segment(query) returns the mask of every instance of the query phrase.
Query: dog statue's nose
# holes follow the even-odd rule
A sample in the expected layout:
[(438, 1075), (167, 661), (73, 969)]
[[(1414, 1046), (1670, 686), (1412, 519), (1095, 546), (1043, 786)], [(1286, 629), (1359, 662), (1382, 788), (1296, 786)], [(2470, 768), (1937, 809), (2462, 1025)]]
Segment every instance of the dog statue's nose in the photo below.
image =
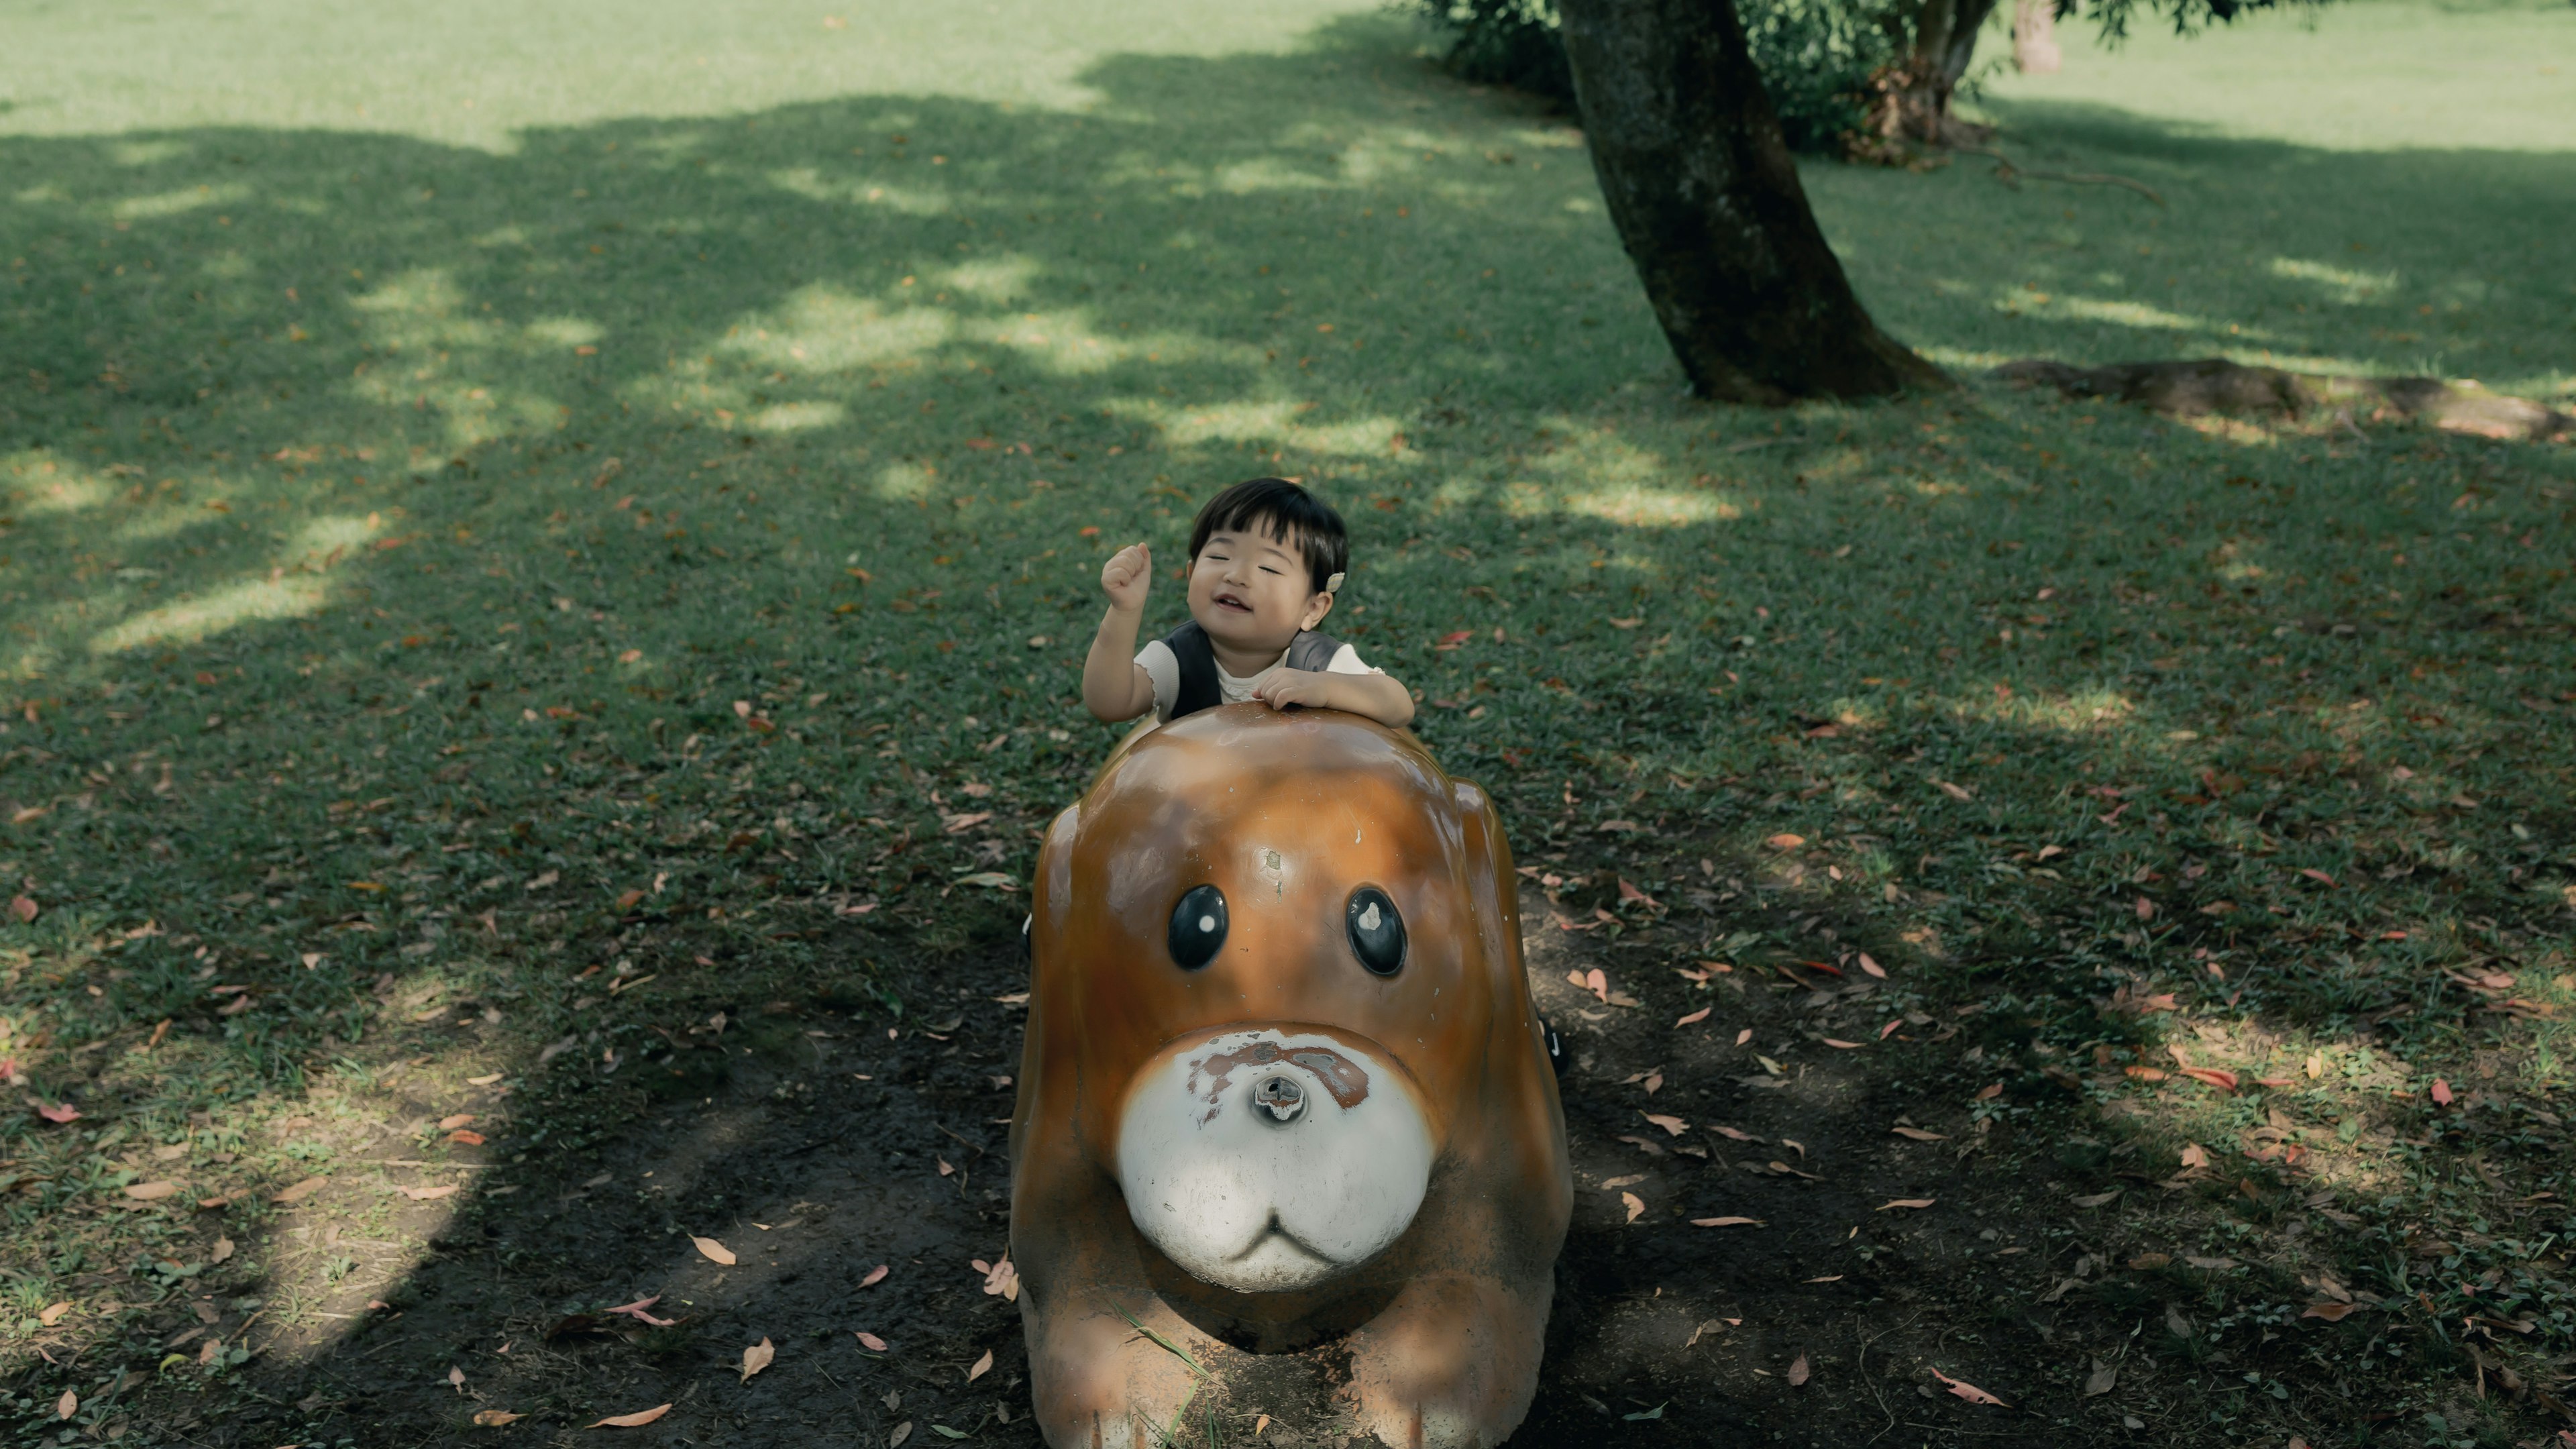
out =
[(1273, 1075), (1256, 1084), (1253, 1095), (1255, 1103), (1269, 1114), (1274, 1122), (1281, 1125), (1292, 1123), (1302, 1115), (1306, 1105), (1306, 1096), (1303, 1088), (1293, 1079), (1284, 1075)]

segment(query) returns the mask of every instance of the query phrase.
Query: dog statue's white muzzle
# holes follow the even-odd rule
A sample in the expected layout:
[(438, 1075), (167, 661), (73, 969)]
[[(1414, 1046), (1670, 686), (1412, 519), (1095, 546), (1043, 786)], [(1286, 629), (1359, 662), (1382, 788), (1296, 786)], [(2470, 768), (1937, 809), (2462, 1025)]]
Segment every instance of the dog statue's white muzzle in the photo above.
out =
[(1429, 1127), (1408, 1081), (1383, 1057), (1343, 1038), (1278, 1029), (1230, 1031), (1156, 1056), (1137, 1074), (1122, 1110), (1117, 1150), (1117, 1173), (1134, 1224), (1175, 1264), (1205, 1282), (1247, 1294), (1312, 1287), (1368, 1261), (1402, 1235), (1421, 1206), (1434, 1156)]

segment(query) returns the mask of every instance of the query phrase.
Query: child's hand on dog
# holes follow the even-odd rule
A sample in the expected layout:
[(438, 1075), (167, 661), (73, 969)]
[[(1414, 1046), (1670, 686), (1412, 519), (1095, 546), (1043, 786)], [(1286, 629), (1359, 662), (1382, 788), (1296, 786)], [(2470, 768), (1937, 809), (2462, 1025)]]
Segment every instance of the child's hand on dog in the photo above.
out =
[(1253, 697), (1279, 710), (1295, 705), (1313, 708), (1333, 707), (1333, 682), (1327, 673), (1282, 667), (1275, 670), (1253, 692)]

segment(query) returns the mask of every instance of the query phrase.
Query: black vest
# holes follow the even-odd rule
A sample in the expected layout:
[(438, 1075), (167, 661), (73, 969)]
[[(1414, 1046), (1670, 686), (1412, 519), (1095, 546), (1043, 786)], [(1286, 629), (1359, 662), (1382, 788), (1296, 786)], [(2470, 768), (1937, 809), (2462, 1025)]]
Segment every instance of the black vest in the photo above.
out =
[[(1178, 661), (1178, 690), (1168, 719), (1175, 719), (1222, 703), (1218, 669), (1210, 639), (1195, 620), (1183, 623), (1162, 640)], [(1341, 647), (1340, 640), (1310, 629), (1297, 634), (1288, 647), (1284, 663), (1287, 668), (1323, 672)]]

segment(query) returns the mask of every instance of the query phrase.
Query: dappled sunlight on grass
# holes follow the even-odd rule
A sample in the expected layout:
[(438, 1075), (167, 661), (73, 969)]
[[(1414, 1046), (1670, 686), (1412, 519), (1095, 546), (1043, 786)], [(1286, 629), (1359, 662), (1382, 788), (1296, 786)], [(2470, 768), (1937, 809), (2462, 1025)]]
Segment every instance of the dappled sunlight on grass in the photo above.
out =
[[(126, 221), (159, 219), (209, 207), (241, 204), (252, 194), (246, 185), (229, 182), (219, 186), (208, 182), (149, 196), (130, 197), (114, 203), (109, 213), (115, 220)], [(157, 157), (129, 163), (137, 165), (153, 164)]]
[(93, 654), (114, 654), (153, 645), (197, 642), (250, 623), (282, 621), (309, 616), (324, 607), (328, 592), (320, 580), (300, 577), (247, 580), (141, 613), (100, 632), (88, 642)]
[(836, 401), (808, 402), (778, 404), (757, 411), (744, 419), (745, 425), (759, 432), (779, 434), (835, 428), (842, 425), (848, 417), (848, 407)]
[(1006, 255), (967, 262), (947, 269), (936, 277), (937, 284), (990, 303), (1007, 304), (1038, 289), (1044, 278), (1045, 264), (1034, 256)]
[[(1739, 505), (1709, 493), (1629, 486), (1566, 492), (1554, 501), (1557, 510), (1630, 527), (1667, 528), (1737, 519), (1743, 515)], [(1514, 503), (1522, 501), (1516, 493)]]
[(1143, 402), (1115, 405), (1118, 413), (1157, 425), (1171, 447), (1192, 447), (1214, 442), (1246, 443), (1287, 449), (1301, 454), (1331, 456), (1376, 456), (1386, 454), (1400, 434), (1401, 421), (1391, 417), (1362, 418), (1320, 425), (1306, 420), (1321, 406), (1315, 401), (1282, 400), (1179, 407)]
[[(1066, 309), (977, 321), (966, 331), (985, 344), (1009, 350), (1021, 360), (1061, 377), (1101, 375), (1138, 363), (1177, 367), (1199, 362), (1250, 366), (1253, 360), (1246, 350), (1227, 347), (1211, 339), (1170, 332), (1121, 337), (1108, 332), (1089, 309)], [(1114, 402), (1110, 405), (1128, 415), (1145, 416), (1155, 413), (1156, 404)]]
[(944, 189), (871, 183), (864, 179), (839, 179), (828, 177), (815, 168), (805, 167), (771, 172), (766, 178), (772, 186), (807, 200), (833, 204), (881, 207), (890, 212), (912, 218), (933, 217), (953, 212), (957, 208), (951, 194)]
[(1955, 698), (1949, 707), (1960, 716), (2019, 727), (2075, 734), (2091, 734), (2116, 730), (2135, 722), (2136, 704), (2126, 692), (2106, 687), (2070, 690), (2019, 690), (1990, 686), (1985, 692), (1970, 691)]
[(2326, 299), (2346, 305), (2356, 305), (2373, 300), (2396, 289), (2399, 280), (2392, 272), (2368, 272), (2354, 268), (2289, 257), (2275, 257), (2269, 265), (2274, 276), (2315, 284), (2326, 295)]
[(949, 308), (911, 303), (891, 304), (826, 286), (809, 286), (792, 295), (782, 306), (729, 328), (721, 349), (756, 366), (810, 375), (823, 375), (921, 357), (945, 344), (957, 331), (957, 315)]
[(75, 514), (99, 507), (121, 490), (115, 480), (88, 470), (75, 463), (69, 465), (42, 449), (23, 449), (2, 460), (16, 482), (12, 494), (17, 509), (31, 516)]

